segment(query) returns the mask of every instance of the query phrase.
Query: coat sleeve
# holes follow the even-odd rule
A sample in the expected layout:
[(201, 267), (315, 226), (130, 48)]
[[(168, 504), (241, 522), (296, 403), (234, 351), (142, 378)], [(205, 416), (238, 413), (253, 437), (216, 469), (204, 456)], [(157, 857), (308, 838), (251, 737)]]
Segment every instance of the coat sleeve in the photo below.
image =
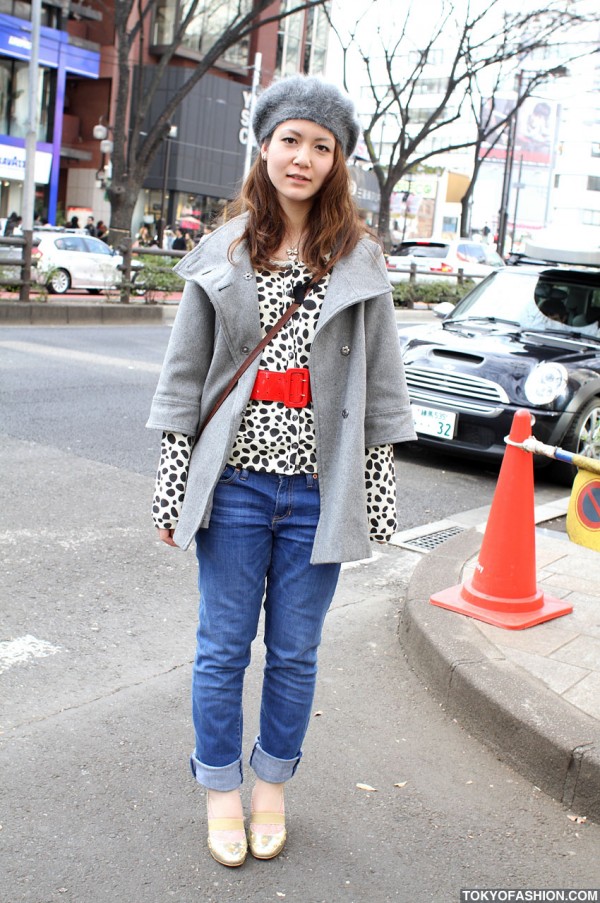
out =
[(198, 426), (202, 392), (213, 354), (215, 327), (215, 311), (204, 291), (194, 281), (187, 281), (185, 285), (173, 327), (147, 424), (148, 428), (194, 436)]
[[(368, 447), (415, 440), (416, 436), (414, 429), (409, 398), (401, 355), (391, 290), (365, 303), (365, 331), (367, 366), (366, 389), (365, 443)], [(383, 255), (379, 251), (380, 265), (385, 271)]]

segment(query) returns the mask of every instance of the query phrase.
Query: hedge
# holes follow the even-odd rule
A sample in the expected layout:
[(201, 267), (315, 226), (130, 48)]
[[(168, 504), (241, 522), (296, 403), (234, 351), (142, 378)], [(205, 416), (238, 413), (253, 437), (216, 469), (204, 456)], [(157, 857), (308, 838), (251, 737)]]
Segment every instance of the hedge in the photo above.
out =
[(416, 283), (404, 282), (393, 285), (393, 298), (395, 306), (413, 308), (416, 302), (428, 305), (443, 302), (457, 303), (475, 284), (472, 280), (467, 280), (462, 284), (455, 283), (448, 280), (437, 280), (432, 282)]

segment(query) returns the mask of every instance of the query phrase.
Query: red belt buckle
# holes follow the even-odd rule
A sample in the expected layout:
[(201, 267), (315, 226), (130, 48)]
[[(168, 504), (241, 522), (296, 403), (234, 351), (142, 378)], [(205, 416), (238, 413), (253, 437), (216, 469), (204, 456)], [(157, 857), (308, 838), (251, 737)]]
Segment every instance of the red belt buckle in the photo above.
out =
[(310, 380), (309, 368), (289, 368), (284, 375), (283, 403), (288, 407), (293, 408), (303, 408), (311, 401)]

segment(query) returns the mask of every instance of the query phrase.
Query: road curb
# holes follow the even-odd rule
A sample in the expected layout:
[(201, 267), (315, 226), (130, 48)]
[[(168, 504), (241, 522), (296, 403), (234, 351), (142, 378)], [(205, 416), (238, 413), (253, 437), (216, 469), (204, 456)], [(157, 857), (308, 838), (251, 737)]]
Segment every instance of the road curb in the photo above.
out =
[(450, 715), (474, 736), (492, 749), (496, 755), (548, 794), (579, 814), (600, 823), (600, 724), (571, 706), (539, 682), (529, 677), (481, 634), (472, 619), (431, 605), (428, 600), (433, 593), (460, 582), (464, 566), (477, 552), (482, 542), (482, 534), (472, 529), (448, 541), (420, 561), (413, 573), (408, 589), (399, 631), (400, 639), (409, 663), (425, 682)]
[(160, 324), (165, 321), (162, 305), (130, 304), (84, 304), (76, 303), (0, 301), (0, 325), (115, 325)]

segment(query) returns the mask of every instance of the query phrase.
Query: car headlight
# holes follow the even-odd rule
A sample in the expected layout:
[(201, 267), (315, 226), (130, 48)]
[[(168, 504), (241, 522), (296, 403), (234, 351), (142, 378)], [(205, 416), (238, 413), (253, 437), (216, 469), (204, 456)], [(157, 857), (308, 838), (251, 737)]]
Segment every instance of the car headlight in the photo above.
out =
[(544, 405), (552, 402), (565, 391), (568, 379), (567, 371), (563, 365), (556, 363), (546, 362), (537, 365), (532, 371), (525, 382), (524, 391), (529, 402), (536, 405)]

